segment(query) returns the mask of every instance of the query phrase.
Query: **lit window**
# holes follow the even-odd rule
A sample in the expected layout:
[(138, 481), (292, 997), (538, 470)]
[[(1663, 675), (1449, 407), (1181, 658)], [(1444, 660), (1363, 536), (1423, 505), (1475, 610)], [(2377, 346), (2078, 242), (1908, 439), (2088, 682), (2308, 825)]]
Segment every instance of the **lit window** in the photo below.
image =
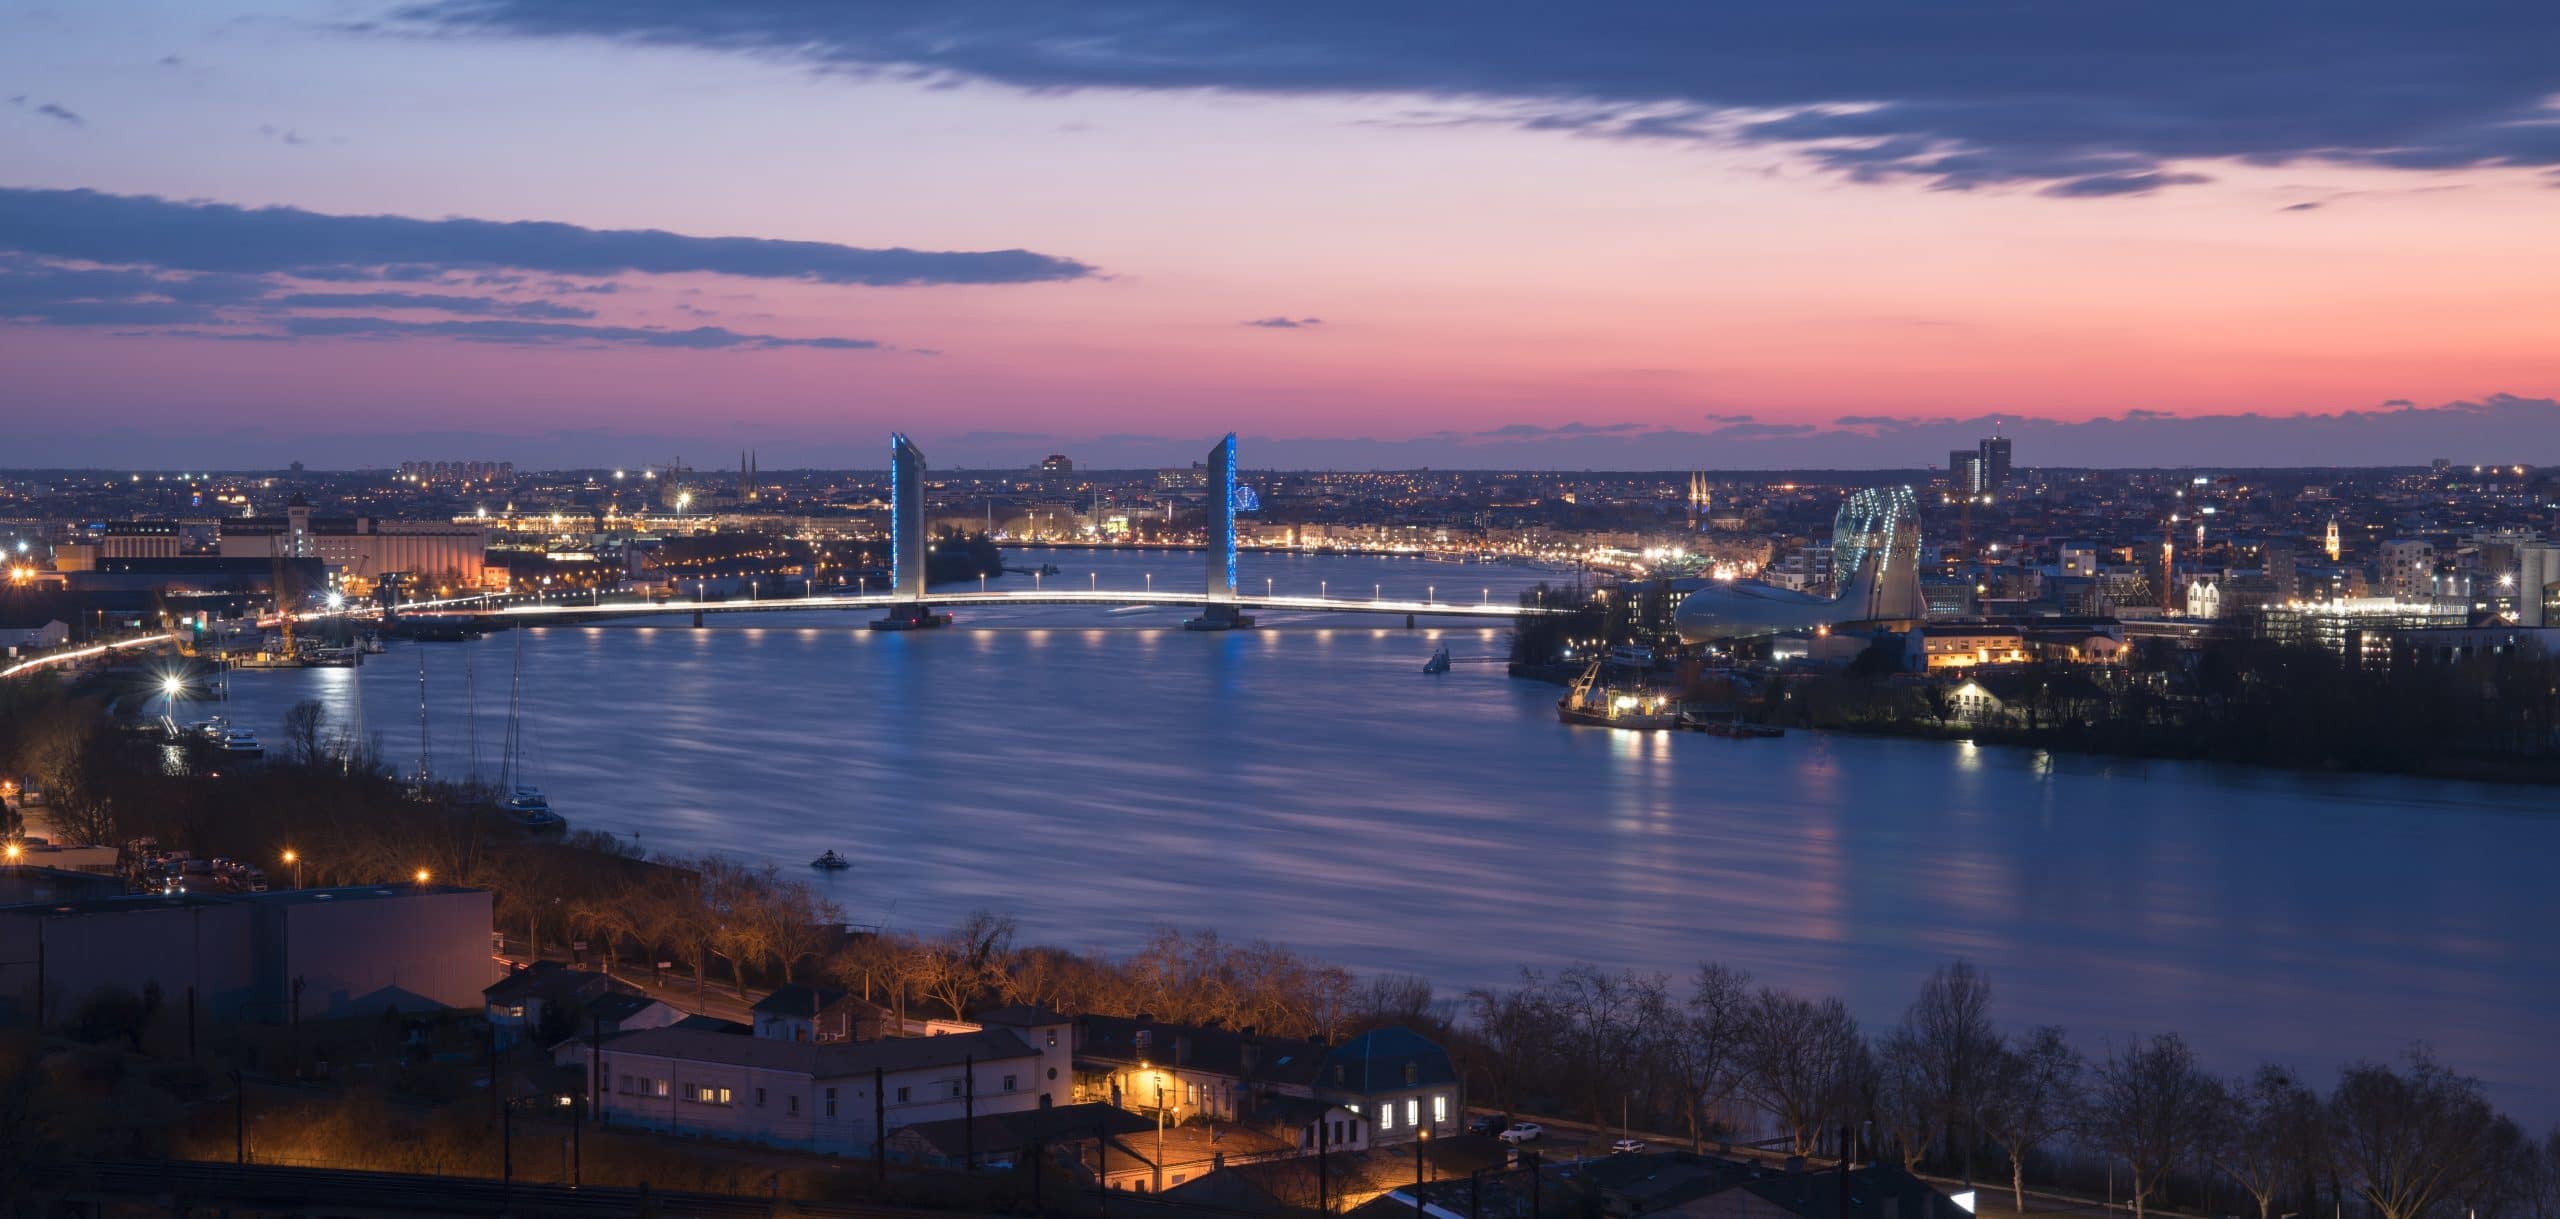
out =
[(1378, 1129), (1382, 1132), (1389, 1131), (1394, 1128), (1394, 1110), (1391, 1104), (1381, 1107), (1378, 1116)]
[(1406, 1103), (1406, 1119), (1408, 1126), (1418, 1126), (1420, 1122), (1419, 1098), (1409, 1098)]
[(1433, 1122), (1438, 1123), (1444, 1123), (1449, 1120), (1448, 1109), (1448, 1097), (1444, 1095), (1433, 1095)]

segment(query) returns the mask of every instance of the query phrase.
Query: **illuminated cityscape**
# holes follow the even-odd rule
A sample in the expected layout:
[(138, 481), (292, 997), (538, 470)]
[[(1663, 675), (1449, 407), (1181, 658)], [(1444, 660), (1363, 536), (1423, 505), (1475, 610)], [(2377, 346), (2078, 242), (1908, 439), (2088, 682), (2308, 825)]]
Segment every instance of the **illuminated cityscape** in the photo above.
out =
[(2523, 6), (1525, 5), (804, 4), (785, 0), (214, 0), (182, 6), (0, 5), (0, 1217), (1079, 1219), (2560, 1219), (2560, 495), (2560, 225), (2551, 224), (2560, 11)]

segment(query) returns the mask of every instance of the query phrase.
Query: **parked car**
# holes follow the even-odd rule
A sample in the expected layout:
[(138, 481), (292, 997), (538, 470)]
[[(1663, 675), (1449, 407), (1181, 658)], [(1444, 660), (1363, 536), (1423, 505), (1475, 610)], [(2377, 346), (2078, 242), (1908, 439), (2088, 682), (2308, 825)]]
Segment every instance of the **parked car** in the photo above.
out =
[(1471, 1120), (1466, 1128), (1469, 1133), (1479, 1135), (1496, 1135), (1507, 1127), (1510, 1123), (1508, 1118), (1500, 1115), (1481, 1115)]
[(1536, 1140), (1542, 1136), (1543, 1128), (1540, 1124), (1532, 1122), (1515, 1122), (1500, 1132), (1496, 1137), (1504, 1141), (1515, 1145)]
[(1647, 1145), (1644, 1140), (1633, 1138), (1621, 1138), (1611, 1143), (1611, 1150), (1613, 1154), (1632, 1154), (1639, 1153), (1645, 1150)]

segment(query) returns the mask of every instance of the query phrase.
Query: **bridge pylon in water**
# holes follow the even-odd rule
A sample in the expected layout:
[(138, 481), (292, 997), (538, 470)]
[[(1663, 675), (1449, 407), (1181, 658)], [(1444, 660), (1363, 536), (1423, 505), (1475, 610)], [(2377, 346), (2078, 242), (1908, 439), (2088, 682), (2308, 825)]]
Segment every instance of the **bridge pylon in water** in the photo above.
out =
[(1207, 600), (1202, 614), (1183, 623), (1188, 630), (1226, 630), (1254, 626), (1253, 619), (1241, 613), (1238, 601), (1238, 542), (1236, 514), (1240, 490), (1236, 435), (1230, 432), (1212, 449), (1207, 457), (1209, 514), (1206, 524), (1207, 544)]
[(870, 624), (873, 630), (908, 630), (937, 628), (950, 624), (951, 616), (934, 612), (926, 601), (927, 544), (924, 505), (925, 457), (903, 433), (892, 433), (890, 535), (892, 604), (888, 616)]

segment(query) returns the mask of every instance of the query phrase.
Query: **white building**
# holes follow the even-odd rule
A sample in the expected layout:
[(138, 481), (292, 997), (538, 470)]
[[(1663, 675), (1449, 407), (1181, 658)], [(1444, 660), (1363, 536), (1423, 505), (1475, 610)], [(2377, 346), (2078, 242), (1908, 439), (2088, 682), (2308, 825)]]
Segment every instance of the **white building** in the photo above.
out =
[(2222, 600), (2219, 586), (2209, 581), (2198, 579), (2191, 583), (2186, 592), (2186, 615), (2191, 618), (2211, 619), (2220, 618)]
[(2388, 595), (2406, 601), (2423, 601), (2435, 596), (2436, 551), (2432, 544), (2422, 540), (2392, 540), (2382, 543), (2379, 553), (2380, 574), (2383, 591)]
[(590, 1098), (609, 1124), (842, 1155), (869, 1154), (880, 1134), (925, 1122), (1032, 1110), (1066, 1104), (1072, 1084), (1068, 1026), (1060, 1024), (1027, 1028), (992, 1027), (973, 1033), (836, 1043), (797, 1041), (670, 1027), (607, 1037), (592, 1077), (604, 1080), (603, 1094)]

